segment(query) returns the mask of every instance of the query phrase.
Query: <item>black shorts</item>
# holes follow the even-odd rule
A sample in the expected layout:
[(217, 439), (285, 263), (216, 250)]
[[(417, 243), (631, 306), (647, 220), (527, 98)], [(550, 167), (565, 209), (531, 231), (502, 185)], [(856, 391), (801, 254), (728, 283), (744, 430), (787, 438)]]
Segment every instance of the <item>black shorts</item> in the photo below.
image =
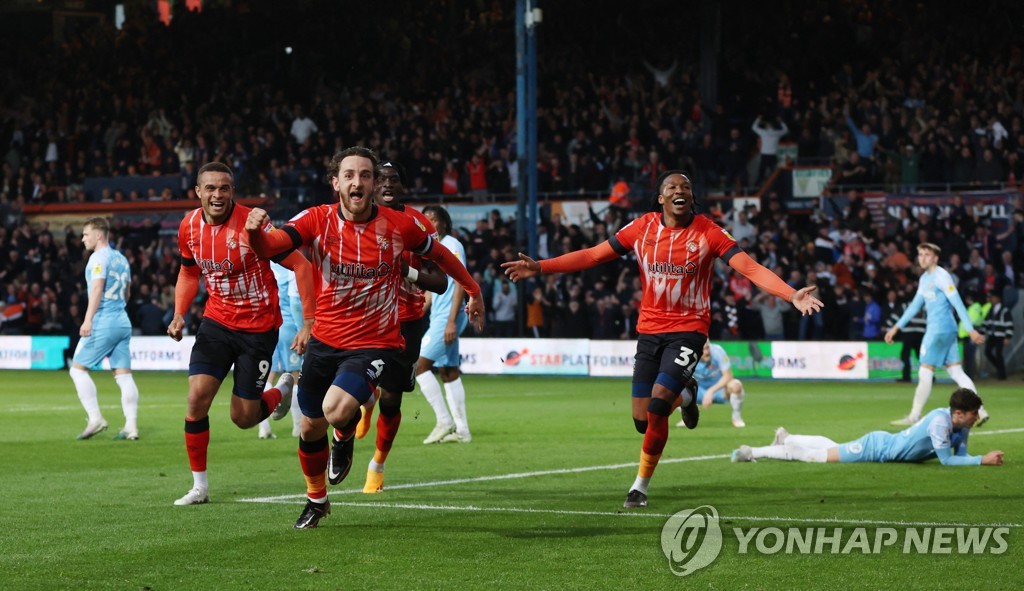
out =
[(212, 320), (204, 318), (201, 322), (190, 357), (189, 375), (211, 375), (222, 382), (234, 364), (234, 383), (233, 394), (248, 400), (260, 400), (272, 365), (273, 354), (278, 340), (278, 329), (257, 333), (248, 333), (230, 329)]
[(654, 335), (642, 334), (638, 337), (633, 376), (633, 397), (649, 397), (651, 389), (658, 378), (659, 373), (666, 374), (680, 386), (686, 384), (691, 377), (697, 363), (702, 355), (707, 336), (696, 332), (679, 332)]
[(311, 337), (303, 361), (298, 388), (298, 402), (303, 415), (312, 418), (324, 418), (323, 402), (329, 388), (333, 385), (337, 385), (357, 399), (362, 404), (368, 400), (371, 392), (377, 387), (381, 376), (391, 362), (394, 351), (381, 349), (339, 350)]
[(394, 353), (392, 357), (392, 362), (386, 366), (380, 380), (380, 387), (392, 393), (411, 392), (415, 389), (415, 371), (420, 352), (423, 337), (429, 325), (429, 317), (425, 315), (419, 319), (401, 323), (400, 327), (401, 333), (405, 341), (405, 349)]

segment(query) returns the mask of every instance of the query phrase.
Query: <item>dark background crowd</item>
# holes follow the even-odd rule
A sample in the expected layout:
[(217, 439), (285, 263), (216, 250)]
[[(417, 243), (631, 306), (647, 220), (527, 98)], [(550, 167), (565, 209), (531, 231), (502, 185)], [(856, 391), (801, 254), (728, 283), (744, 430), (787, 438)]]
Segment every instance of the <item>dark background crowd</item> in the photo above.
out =
[[(826, 313), (806, 321), (723, 265), (715, 280), (713, 338), (879, 339), (888, 314), (914, 294), (914, 247), (925, 240), (943, 247), (942, 263), (958, 277), (962, 294), (975, 299), (1020, 288), (1024, 262), (1024, 211), (1015, 213), (1008, 229), (993, 229), (980, 211), (961, 203), (941, 215), (907, 213), (894, 229), (880, 226), (863, 200), (864, 190), (903, 192), (1015, 188), (1024, 173), (1024, 61), (1015, 28), (1024, 18), (1024, 8), (1006, 1), (935, 9), (926, 3), (891, 1), (814, 2), (757, 6), (722, 1), (717, 18), (666, 1), (631, 5), (602, 0), (581, 11), (571, 3), (543, 2), (544, 22), (539, 26), (538, 167), (544, 200), (575, 198), (606, 199), (622, 181), (628, 200), (593, 212), (591, 222), (574, 226), (547, 212), (539, 229), (542, 259), (599, 243), (648, 206), (655, 178), (666, 169), (684, 169), (694, 180), (703, 210), (728, 229), (749, 253), (793, 285), (817, 284)], [(267, 195), (290, 211), (334, 199), (325, 178), (325, 164), (339, 148), (364, 144), (405, 165), (412, 202), (509, 199), (517, 186), (513, 2), (450, 0), (440, 2), (346, 3), (301, 1), (273, 9), (254, 2), (224, 2), (195, 14), (178, 5), (168, 27), (137, 7), (120, 31), (107, 24), (67, 26), (58, 40), (39, 17), (2, 18), (0, 48), (5, 56), (0, 94), (0, 284), (6, 305), (24, 304), (25, 312), (3, 324), (5, 334), (75, 334), (85, 310), (82, 242), (76, 232), (25, 221), (25, 204), (189, 198), (198, 167), (221, 160), (234, 167), (239, 195)], [(577, 275), (547, 278), (520, 291), (504, 286), (497, 266), (517, 252), (514, 221), (494, 214), (459, 233), (492, 307), (489, 334), (608, 338), (634, 337), (640, 284), (635, 263), (625, 258)], [(156, 217), (140, 222), (114, 218), (113, 243), (128, 256), (134, 277), (130, 314), (142, 334), (162, 334), (177, 272), (177, 245)], [(758, 193), (780, 160), (833, 167), (830, 194), (844, 196), (842, 208), (792, 208), (783, 195), (767, 190), (758, 207), (736, 210), (708, 196)], [(720, 42), (711, 70), (701, 28), (718, 21)], [(120, 181), (144, 177), (172, 179), (168, 188), (135, 191)], [(775, 151), (779, 138), (796, 152)]]

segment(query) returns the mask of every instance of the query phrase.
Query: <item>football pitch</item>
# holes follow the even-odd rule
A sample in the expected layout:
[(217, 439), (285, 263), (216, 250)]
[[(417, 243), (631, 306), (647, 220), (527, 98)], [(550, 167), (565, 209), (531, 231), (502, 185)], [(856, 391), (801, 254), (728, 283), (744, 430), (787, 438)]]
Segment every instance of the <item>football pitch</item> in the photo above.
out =
[[(292, 529), (305, 500), (290, 418), (274, 424), (276, 440), (257, 440), (256, 429), (241, 431), (229, 422), (227, 383), (211, 409), (210, 505), (176, 507), (171, 504), (191, 487), (182, 430), (187, 378), (183, 373), (138, 372), (140, 441), (111, 441), (122, 423), (119, 395), (109, 373), (94, 372), (109, 430), (87, 441), (75, 441), (85, 417), (66, 372), (2, 372), (0, 511), (0, 589), (19, 589), (592, 589), (1020, 589), (1024, 556), (1024, 390), (1019, 379), (978, 384), (993, 419), (970, 436), (972, 455), (999, 448), (1007, 454), (1003, 467), (943, 467), (935, 460), (922, 464), (828, 465), (770, 461), (733, 465), (727, 455), (740, 444), (767, 445), (780, 424), (793, 433), (824, 435), (841, 442), (880, 429), (909, 410), (914, 384), (748, 381), (744, 430), (731, 427), (727, 405), (704, 411), (696, 431), (674, 428), (650, 488), (649, 508), (625, 511), (621, 505), (635, 476), (641, 440), (630, 418), (629, 381), (620, 379), (464, 376), (473, 443), (422, 445), (435, 420), (419, 391), (406, 395), (401, 431), (388, 461), (384, 493), (364, 496), (361, 489), (375, 431), (356, 443), (355, 464), (346, 482), (330, 489), (333, 513), (314, 530)], [(662, 528), (674, 513), (707, 505), (719, 513), (723, 544), (716, 560), (684, 578), (673, 574), (662, 544)], [(840, 536), (819, 553), (782, 540), (790, 530)], [(960, 552), (957, 540), (974, 523), (1006, 541)], [(943, 406), (954, 386), (943, 382), (935, 385), (928, 409)], [(947, 540), (903, 547), (910, 530)], [(891, 529), (898, 542), (878, 546)]]

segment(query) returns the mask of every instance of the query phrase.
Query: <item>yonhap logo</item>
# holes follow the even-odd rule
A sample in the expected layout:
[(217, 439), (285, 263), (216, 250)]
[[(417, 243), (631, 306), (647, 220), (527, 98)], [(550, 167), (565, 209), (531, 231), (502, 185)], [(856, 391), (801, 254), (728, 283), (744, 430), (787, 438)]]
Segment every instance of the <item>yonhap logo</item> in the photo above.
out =
[[(915, 527), (823, 527), (819, 526), (730, 528), (738, 546), (737, 555), (814, 555), (818, 556), (855, 554), (876, 555), (888, 552), (906, 555), (1002, 555), (1008, 551), (1011, 524), (919, 524)], [(661, 531), (661, 546), (673, 574), (683, 577), (710, 565), (722, 553), (724, 537), (717, 508), (704, 504), (694, 509), (681, 510), (668, 518)]]
[(663, 552), (668, 559), (671, 572), (680, 577), (688, 575), (711, 564), (718, 556), (721, 551), (723, 542), (718, 513), (714, 507), (705, 505), (691, 510), (680, 511), (669, 518), (662, 529), (661, 540)]

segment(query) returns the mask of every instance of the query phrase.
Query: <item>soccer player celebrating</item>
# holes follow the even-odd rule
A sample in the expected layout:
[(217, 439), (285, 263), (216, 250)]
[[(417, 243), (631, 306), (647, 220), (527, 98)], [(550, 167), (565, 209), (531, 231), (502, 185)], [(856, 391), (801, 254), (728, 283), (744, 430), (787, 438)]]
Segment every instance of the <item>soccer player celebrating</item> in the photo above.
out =
[[(321, 519), (330, 512), (325, 471), (329, 468), (332, 481), (341, 481), (351, 468), (354, 434), (360, 415), (360, 405), (366, 402), (396, 352), (403, 347), (399, 321), (398, 290), (403, 278), (402, 252), (409, 251), (437, 263), (441, 270), (453, 277), (471, 296), (467, 307), (471, 321), (482, 327), (484, 309), (478, 285), (454, 256), (407, 215), (373, 203), (378, 163), (375, 152), (363, 147), (351, 147), (335, 155), (328, 169), (332, 186), (339, 194), (339, 204), (309, 208), (291, 219), (283, 229), (261, 231), (269, 219), (265, 211), (254, 209), (246, 226), (259, 253), (269, 256), (304, 244), (309, 246), (319, 282), (317, 319), (304, 361), (297, 395), (303, 416), (298, 454), (301, 468), (306, 480), (308, 502), (294, 526), (299, 529), (316, 527)], [(334, 426), (332, 454), (328, 449), (327, 426)]]
[(789, 434), (783, 427), (778, 428), (772, 445), (761, 447), (742, 446), (732, 453), (732, 462), (747, 462), (759, 459), (772, 459), (822, 463), (893, 462), (921, 462), (937, 457), (944, 466), (987, 465), (999, 466), (1003, 464), (1003, 451), (994, 450), (982, 456), (968, 456), (967, 445), (969, 430), (978, 422), (982, 400), (974, 391), (960, 387), (951, 396), (948, 408), (935, 409), (910, 428), (895, 434), (882, 431), (871, 432), (854, 441), (839, 444), (825, 437)]
[[(926, 313), (926, 327), (920, 351), (919, 378), (910, 413), (907, 417), (892, 422), (893, 426), (911, 426), (918, 421), (930, 395), (935, 368), (940, 365), (944, 365), (949, 375), (960, 387), (976, 392), (975, 385), (962, 369), (958, 343), (958, 324), (952, 313), (953, 308), (972, 341), (978, 344), (984, 343), (984, 337), (976, 330), (958, 293), (950, 273), (937, 264), (941, 248), (934, 244), (921, 242), (917, 248), (918, 263), (922, 270), (916, 295), (897, 323), (885, 333), (884, 340), (891, 345), (898, 331), (905, 327), (924, 306)], [(978, 427), (986, 422), (989, 416), (982, 405), (979, 411)]]
[[(711, 407), (713, 403), (729, 403), (732, 408), (732, 423), (734, 427), (742, 428), (746, 426), (741, 414), (742, 407), (745, 397), (745, 392), (742, 382), (734, 377), (729, 358), (725, 351), (720, 345), (712, 344), (708, 341), (704, 346), (702, 355), (693, 372), (693, 377), (697, 383), (702, 405), (705, 409)], [(685, 418), (675, 426), (680, 427), (685, 426)]]
[(819, 311), (823, 303), (811, 295), (813, 286), (795, 290), (743, 252), (732, 237), (708, 218), (694, 212), (695, 201), (690, 179), (680, 171), (667, 171), (658, 177), (655, 210), (633, 221), (608, 240), (594, 247), (538, 262), (520, 253), (519, 260), (503, 263), (504, 272), (514, 281), (545, 273), (575, 272), (604, 263), (633, 251), (639, 261), (643, 293), (637, 330), (639, 334), (633, 377), (632, 414), (637, 430), (644, 435), (638, 475), (627, 495), (624, 508), (647, 507), (647, 489), (668, 438), (668, 420), (675, 402), (682, 405), (687, 428), (696, 428), (699, 417), (695, 392), (690, 383), (710, 328), (710, 301), (714, 259), (720, 258), (764, 290), (791, 303), (804, 315)]
[[(405, 343), (404, 348), (393, 355), (392, 362), (386, 365), (380, 379), (378, 390), (380, 413), (377, 421), (376, 448), (368, 467), (363, 493), (372, 494), (383, 491), (384, 467), (401, 422), (400, 408), (403, 394), (414, 390), (416, 364), (428, 322), (425, 312), (425, 297), (421, 287), (436, 293), (443, 293), (448, 285), (448, 277), (441, 273), (425, 270), (422, 258), (406, 250), (402, 255), (404, 264), (408, 269), (399, 285), (399, 315), (400, 331)], [(381, 164), (375, 192), (376, 204), (409, 215), (416, 224), (426, 229), (433, 239), (438, 239), (432, 223), (425, 215), (414, 209), (406, 207), (402, 202), (405, 192), (405, 173), (400, 164), (391, 161)], [(368, 429), (374, 401), (373, 396), (362, 408), (363, 415), (355, 436), (360, 439)]]
[[(289, 410), (293, 377), (286, 372), (274, 388), (263, 391), (270, 370), (282, 320), (278, 302), (278, 289), (268, 260), (258, 256), (245, 229), (250, 209), (234, 202), (233, 172), (226, 164), (215, 162), (200, 167), (196, 189), (202, 207), (186, 214), (179, 228), (178, 241), (181, 254), (181, 265), (175, 289), (175, 314), (166, 332), (176, 341), (181, 341), (185, 324), (185, 314), (198, 292), (200, 274), (204, 277), (209, 297), (189, 361), (189, 390), (185, 424), (185, 440), (194, 482), (192, 490), (176, 501), (175, 506), (208, 503), (207, 455), (209, 443), (209, 409), (220, 386), (230, 369), (234, 365), (234, 386), (230, 412), (232, 421), (243, 429), (253, 427), (269, 416), (282, 418)], [(291, 345), (300, 354), (304, 351), (312, 326), (315, 301), (311, 265), (301, 254), (290, 249), (273, 258), (295, 272), (305, 312), (305, 323)]]
[[(423, 443), (450, 442), (470, 443), (471, 439), (466, 410), (466, 394), (461, 378), (460, 363), (459, 336), (466, 328), (468, 320), (463, 309), (463, 289), (451, 280), (442, 294), (434, 298), (431, 304), (429, 328), (423, 339), (423, 351), (417, 363), (416, 380), (436, 415), (436, 425)], [(424, 208), (424, 213), (437, 229), (442, 243), (461, 261), (467, 260), (464, 246), (451, 234), (452, 222), (449, 213), (441, 206), (432, 205)], [(441, 396), (441, 390), (430, 370), (436, 365), (444, 385), (445, 397)]]
[(88, 439), (107, 428), (108, 424), (100, 412), (96, 386), (89, 374), (89, 369), (100, 365), (103, 359), (108, 357), (114, 378), (120, 389), (125, 426), (113, 439), (138, 440), (137, 415), (139, 392), (131, 373), (130, 339), (132, 326), (125, 310), (127, 296), (130, 286), (130, 269), (126, 258), (119, 252), (110, 247), (108, 239), (109, 225), (105, 218), (95, 217), (86, 221), (83, 228), (83, 243), (87, 250), (93, 251), (86, 266), (86, 278), (89, 292), (86, 313), (80, 329), (81, 337), (72, 360), (70, 374), (80, 400), (88, 415), (88, 424), (77, 439)]

